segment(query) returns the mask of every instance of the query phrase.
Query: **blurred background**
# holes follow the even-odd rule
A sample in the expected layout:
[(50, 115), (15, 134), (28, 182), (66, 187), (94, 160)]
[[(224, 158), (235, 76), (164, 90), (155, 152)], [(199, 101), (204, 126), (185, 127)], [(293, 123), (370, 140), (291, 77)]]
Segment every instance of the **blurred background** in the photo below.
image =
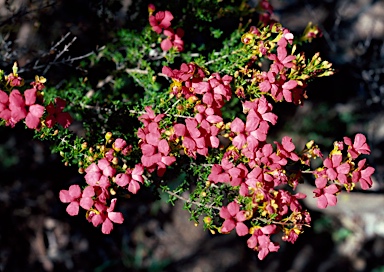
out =
[[(50, 152), (48, 144), (32, 139), (33, 133), (18, 126), (14, 129), (0, 127), (0, 271), (237, 271), (361, 271), (384, 272), (384, 266), (384, 81), (384, 1), (372, 0), (272, 0), (278, 20), (294, 33), (301, 33), (309, 21), (318, 24), (324, 36), (305, 48), (307, 57), (319, 51), (323, 58), (333, 63), (337, 74), (314, 81), (308, 86), (308, 99), (302, 107), (283, 107), (284, 114), (279, 119), (278, 135), (291, 135), (296, 145), (301, 147), (309, 139), (313, 139), (322, 146), (328, 147), (346, 135), (351, 137), (358, 132), (365, 134), (372, 149), (369, 163), (376, 168), (373, 188), (368, 192), (353, 192), (340, 197), (338, 207), (320, 212), (312, 200), (309, 185), (302, 189), (310, 194), (304, 205), (312, 212), (313, 226), (307, 229), (294, 245), (283, 243), (279, 252), (271, 254), (263, 261), (257, 260), (257, 254), (247, 248), (246, 239), (230, 235), (213, 235), (189, 221), (189, 214), (182, 209), (182, 202), (171, 207), (156, 199), (143, 189), (131, 200), (120, 203), (120, 209), (125, 215), (124, 225), (117, 225), (110, 235), (104, 235), (81, 216), (71, 217), (65, 211), (66, 206), (58, 200), (59, 191), (83, 180), (76, 167), (65, 167), (58, 156)], [(0, 0), (0, 68), (9, 72), (15, 60), (19, 63), (21, 77), (32, 78), (37, 74), (46, 76), (49, 83), (61, 88), (63, 78), (87, 77), (95, 82), (101, 79), (99, 72), (82, 68), (78, 63), (111, 40), (118, 29), (138, 27), (139, 19), (146, 20), (148, 1), (110, 0), (12, 0)], [(51, 49), (61, 40), (59, 51), (69, 44), (70, 46), (61, 59), (55, 59), (57, 51)], [(236, 29), (239, 18), (231, 18)], [(250, 1), (251, 6), (258, 1)]]

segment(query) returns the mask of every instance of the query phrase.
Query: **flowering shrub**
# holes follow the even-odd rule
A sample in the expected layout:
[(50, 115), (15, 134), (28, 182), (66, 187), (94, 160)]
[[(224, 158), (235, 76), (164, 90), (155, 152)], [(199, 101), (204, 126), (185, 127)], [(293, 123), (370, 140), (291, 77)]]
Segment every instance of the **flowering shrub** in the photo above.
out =
[[(116, 224), (124, 224), (124, 215), (118, 211), (118, 203), (148, 187), (152, 188), (154, 192), (168, 194), (171, 204), (177, 199), (185, 200), (185, 206), (196, 223), (202, 220), (205, 228), (214, 233), (228, 233), (234, 230), (240, 236), (248, 236), (247, 246), (258, 252), (259, 259), (264, 259), (271, 252), (278, 251), (279, 245), (272, 236), (281, 235), (283, 241), (294, 243), (311, 221), (310, 213), (301, 206), (300, 201), (308, 196), (298, 191), (305, 175), (314, 175), (316, 188), (313, 192), (320, 209), (336, 205), (338, 194), (344, 189), (350, 191), (357, 187), (365, 190), (371, 188), (373, 169), (362, 156), (371, 153), (364, 134), (356, 134), (353, 140), (348, 137), (335, 143), (330, 155), (325, 155), (312, 140), (301, 149), (297, 149), (292, 138), (285, 136), (280, 140), (272, 139), (269, 129), (278, 123), (278, 116), (274, 110), (274, 105), (281, 102), (302, 105), (307, 97), (306, 86), (313, 78), (333, 75), (332, 65), (317, 54), (307, 59), (304, 53), (296, 53), (301, 43), (310, 41), (321, 34), (317, 27), (309, 24), (302, 36), (297, 37), (273, 19), (273, 10), (268, 1), (261, 1), (257, 9), (260, 13), (259, 24), (242, 26), (231, 35), (221, 50), (206, 55), (190, 53), (195, 47), (183, 43), (184, 31), (181, 26), (175, 30), (171, 27), (176, 19), (169, 10), (157, 10), (153, 4), (149, 6), (148, 25), (139, 33), (122, 30), (120, 37), (125, 45), (125, 51), (115, 50), (114, 45), (108, 45), (89, 61), (97, 63), (102, 58), (108, 58), (116, 64), (116, 73), (99, 82), (96, 90), (89, 87), (85, 79), (61, 93), (53, 88), (45, 88), (46, 78), (36, 76), (29, 89), (23, 89), (23, 80), (18, 74), (16, 64), (9, 75), (1, 74), (0, 115), (3, 125), (12, 127), (23, 121), (28, 128), (34, 130), (37, 138), (51, 141), (53, 151), (59, 153), (66, 165), (78, 164), (80, 174), (84, 174), (85, 184), (75, 184), (60, 192), (60, 200), (68, 205), (66, 209), (70, 216), (78, 215), (81, 208), (85, 210), (87, 220), (108, 235)], [(138, 87), (142, 93), (127, 95), (120, 91), (125, 85)], [(69, 126), (75, 120), (83, 124), (84, 134), (77, 133)], [(113, 92), (103, 92), (103, 86), (112, 82)], [(311, 161), (321, 159), (322, 165), (313, 170)], [(190, 193), (187, 199), (184, 192)]]

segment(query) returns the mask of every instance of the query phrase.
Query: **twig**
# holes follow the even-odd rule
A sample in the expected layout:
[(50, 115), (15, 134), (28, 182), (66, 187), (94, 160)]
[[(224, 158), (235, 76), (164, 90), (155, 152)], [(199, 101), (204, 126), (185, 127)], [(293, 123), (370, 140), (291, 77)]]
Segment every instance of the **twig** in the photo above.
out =
[[(149, 73), (148, 70), (142, 70), (138, 68), (131, 68), (133, 69), (127, 68), (125, 71), (129, 74), (137, 73), (138, 74), (147, 74)], [(158, 73), (157, 75), (159, 76), (168, 78), (168, 76), (162, 73)]]
[[(220, 207), (212, 205), (209, 205), (203, 204), (199, 202), (193, 201), (189, 199), (183, 197), (171, 191), (167, 190), (168, 191), (163, 191), (170, 195), (175, 197), (187, 203), (191, 203), (198, 206), (203, 207), (209, 208), (220, 211), (221, 209)], [(294, 223), (284, 222), (280, 222), (259, 217), (254, 217), (253, 220), (261, 221), (262, 222), (266, 224), (273, 224), (277, 225), (288, 226), (295, 225)], [(296, 224), (298, 225), (310, 227), (310, 225), (306, 224)]]
[(166, 114), (173, 108), (182, 100), (178, 99), (170, 108), (168, 108), (164, 114)]
[(201, 207), (211, 208), (216, 210), (220, 211), (221, 208), (216, 206), (210, 205), (206, 205), (199, 202), (193, 201), (189, 199), (183, 197), (171, 191), (167, 191), (169, 190), (165, 191), (163, 192), (165, 192), (181, 200), (182, 200), (187, 203), (191, 203)]

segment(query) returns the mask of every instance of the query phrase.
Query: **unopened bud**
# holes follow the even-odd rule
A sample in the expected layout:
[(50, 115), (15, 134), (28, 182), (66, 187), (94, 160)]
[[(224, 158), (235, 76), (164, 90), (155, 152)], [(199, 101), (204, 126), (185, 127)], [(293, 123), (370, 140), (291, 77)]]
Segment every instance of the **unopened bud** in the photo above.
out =
[(69, 162), (65, 162), (64, 164), (65, 166), (69, 166)]
[(84, 168), (80, 167), (78, 170), (79, 175), (80, 174), (83, 174), (85, 172)]
[(100, 145), (100, 150), (101, 152), (105, 152), (106, 147), (104, 146), (106, 145), (102, 145), (101, 147)]
[(203, 223), (210, 224), (212, 222), (212, 218), (208, 216), (206, 216), (207, 217), (204, 217), (203, 221), (205, 222)]
[(112, 138), (113, 134), (111, 132), (107, 132), (105, 135), (105, 138), (107, 141)]
[(53, 136), (54, 136), (58, 135), (59, 131), (56, 129), (52, 135)]
[(85, 142), (81, 144), (82, 151), (83, 149), (84, 151), (87, 147), (87, 142)]
[(203, 197), (206, 197), (207, 193), (206, 195), (206, 192), (201, 192), (201, 194), (199, 194)]
[(63, 151), (59, 151), (61, 152), (59, 153), (61, 157), (65, 157), (63, 156), (65, 155)]
[(112, 164), (117, 165), (119, 161), (117, 157), (114, 157), (112, 160)]
[(116, 195), (116, 192), (113, 188), (109, 188), (111, 189), (109, 190), (111, 195)]

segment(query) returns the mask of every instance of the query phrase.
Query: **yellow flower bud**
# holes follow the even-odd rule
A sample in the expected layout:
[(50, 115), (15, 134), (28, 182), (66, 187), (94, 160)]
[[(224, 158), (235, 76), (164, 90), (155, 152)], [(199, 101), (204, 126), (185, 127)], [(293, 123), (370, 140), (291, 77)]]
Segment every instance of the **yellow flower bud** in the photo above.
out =
[(110, 140), (113, 135), (111, 132), (107, 132), (105, 135), (105, 138), (107, 141)]

